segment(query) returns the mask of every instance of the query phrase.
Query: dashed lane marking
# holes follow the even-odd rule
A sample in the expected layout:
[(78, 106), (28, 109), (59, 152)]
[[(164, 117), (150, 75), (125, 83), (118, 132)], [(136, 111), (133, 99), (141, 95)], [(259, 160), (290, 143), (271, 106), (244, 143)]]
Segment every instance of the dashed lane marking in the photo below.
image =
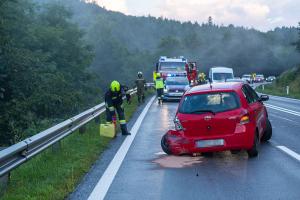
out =
[(134, 125), (131, 130), (131, 135), (126, 137), (126, 138), (122, 144), (118, 151), (100, 179), (90, 195), (88, 199), (89, 200), (100, 200), (104, 199), (109, 189), (111, 184), (114, 179), (132, 143), (142, 123), (142, 122), (146, 115), (155, 98), (156, 97), (152, 97), (136, 121)]
[(295, 159), (299, 161), (300, 161), (300, 155), (299, 154), (284, 146), (276, 146), (276, 148), (280, 149), (282, 151)]

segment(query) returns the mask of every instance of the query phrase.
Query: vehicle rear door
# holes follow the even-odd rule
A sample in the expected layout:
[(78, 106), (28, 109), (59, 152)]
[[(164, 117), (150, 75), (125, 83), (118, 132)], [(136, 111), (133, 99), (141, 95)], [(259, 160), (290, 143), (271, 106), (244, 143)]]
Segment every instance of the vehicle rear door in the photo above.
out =
[(250, 121), (254, 121), (261, 137), (262, 133), (263, 135), (263, 131), (266, 123), (263, 104), (259, 101), (259, 97), (256, 93), (250, 86), (246, 84), (242, 88), (242, 90), (245, 96), (249, 106), (248, 108), (250, 116)]

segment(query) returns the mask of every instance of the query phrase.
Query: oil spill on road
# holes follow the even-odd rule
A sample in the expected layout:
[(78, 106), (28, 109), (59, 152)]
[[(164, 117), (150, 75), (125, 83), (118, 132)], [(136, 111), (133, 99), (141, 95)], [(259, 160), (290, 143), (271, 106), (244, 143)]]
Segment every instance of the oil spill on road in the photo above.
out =
[(202, 163), (202, 161), (203, 157), (182, 156), (167, 155), (163, 153), (159, 152), (160, 153), (156, 153), (156, 155), (160, 155), (160, 157), (152, 161), (152, 162), (157, 164), (165, 168), (181, 168), (190, 167), (194, 165)]
[(218, 152), (213, 154), (213, 156), (199, 156), (198, 154), (194, 156), (180, 156), (168, 155), (163, 152), (158, 152), (154, 154), (158, 157), (151, 162), (157, 164), (161, 167), (166, 168), (182, 168), (191, 167), (198, 164), (202, 163), (203, 164), (210, 162), (212, 162), (216, 165), (225, 167), (226, 166), (230, 166), (234, 165), (238, 162), (244, 162), (248, 160), (247, 154), (245, 152), (241, 152), (235, 155), (232, 155), (230, 151), (226, 151), (222, 152)]

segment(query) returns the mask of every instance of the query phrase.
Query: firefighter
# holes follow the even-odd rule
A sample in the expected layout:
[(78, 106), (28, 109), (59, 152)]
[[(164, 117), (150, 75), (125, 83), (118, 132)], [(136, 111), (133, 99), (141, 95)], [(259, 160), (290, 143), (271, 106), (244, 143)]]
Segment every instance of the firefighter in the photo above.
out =
[(142, 72), (138, 72), (138, 76), (137, 74), (138, 77), (135, 82), (135, 84), (137, 88), (138, 103), (140, 104), (141, 102), (144, 103), (145, 97), (144, 93), (146, 81), (145, 80), (143, 77), (143, 73)]
[(123, 100), (123, 96), (124, 96), (126, 91), (125, 91), (127, 87), (122, 85), (117, 81), (112, 81), (109, 89), (105, 94), (106, 115), (106, 121), (111, 123), (112, 119), (116, 112), (114, 111), (117, 111), (119, 119), (122, 135), (131, 135), (131, 133), (127, 131), (127, 126), (125, 118)]
[(201, 72), (198, 77), (198, 84), (201, 85), (206, 84), (206, 82), (205, 77), (206, 77), (205, 73)]
[(160, 73), (157, 73), (155, 83), (155, 87), (157, 92), (158, 104), (162, 104), (162, 100), (164, 87), (164, 83), (162, 78), (161, 77)]

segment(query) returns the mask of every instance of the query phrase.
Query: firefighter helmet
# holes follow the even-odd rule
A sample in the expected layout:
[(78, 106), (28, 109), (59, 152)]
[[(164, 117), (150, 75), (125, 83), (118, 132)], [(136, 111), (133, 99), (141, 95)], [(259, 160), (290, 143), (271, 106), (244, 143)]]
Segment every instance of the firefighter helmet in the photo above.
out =
[(120, 90), (120, 83), (118, 81), (114, 80), (114, 82), (113, 80), (110, 86), (111, 91), (114, 92), (119, 92)]
[(138, 75), (138, 78), (142, 78), (143, 74), (140, 70), (137, 75)]

